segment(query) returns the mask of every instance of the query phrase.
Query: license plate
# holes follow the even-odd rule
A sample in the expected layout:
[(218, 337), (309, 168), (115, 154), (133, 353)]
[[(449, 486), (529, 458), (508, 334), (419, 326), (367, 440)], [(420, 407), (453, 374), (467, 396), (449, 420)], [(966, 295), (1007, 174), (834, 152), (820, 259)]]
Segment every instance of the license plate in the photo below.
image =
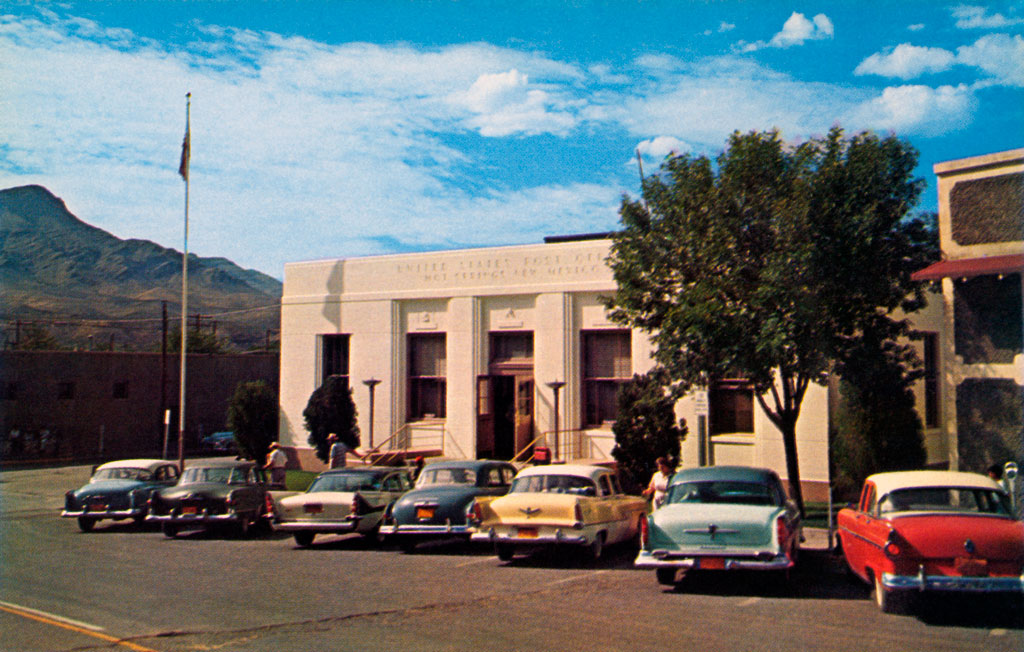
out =
[(319, 514), (323, 512), (323, 504), (305, 504), (304, 509), (305, 513), (312, 514)]
[(538, 532), (537, 528), (517, 528), (517, 534), (518, 538), (538, 538)]
[(88, 505), (87, 511), (107, 511), (109, 505), (105, 504), (96, 503)]
[(963, 576), (973, 577), (988, 576), (987, 559), (964, 558), (960, 557), (955, 560), (955, 568), (957, 573)]
[(416, 507), (416, 519), (433, 519), (435, 512), (435, 508), (431, 507)]
[(198, 513), (198, 508), (195, 506), (184, 506), (182, 509), (182, 515), (194, 515)]
[(710, 570), (725, 570), (725, 559), (721, 557), (702, 557), (700, 560), (700, 568)]

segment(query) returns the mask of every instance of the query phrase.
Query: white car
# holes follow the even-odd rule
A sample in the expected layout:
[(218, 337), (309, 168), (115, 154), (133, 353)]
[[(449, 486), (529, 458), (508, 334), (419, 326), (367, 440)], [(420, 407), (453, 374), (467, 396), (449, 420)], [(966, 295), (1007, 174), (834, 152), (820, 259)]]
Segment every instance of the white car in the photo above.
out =
[(267, 506), (273, 528), (278, 531), (292, 532), (297, 545), (304, 547), (311, 545), (317, 534), (339, 534), (356, 533), (372, 537), (377, 536), (386, 509), (413, 486), (409, 473), (404, 469), (389, 467), (347, 467), (323, 472), (312, 482), (305, 493), (270, 492), (267, 497)]

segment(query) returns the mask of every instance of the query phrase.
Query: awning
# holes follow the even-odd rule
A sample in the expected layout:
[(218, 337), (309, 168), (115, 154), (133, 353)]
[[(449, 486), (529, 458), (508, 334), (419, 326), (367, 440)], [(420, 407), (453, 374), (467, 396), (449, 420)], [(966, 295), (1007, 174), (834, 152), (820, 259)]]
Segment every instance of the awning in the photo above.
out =
[(936, 280), (949, 277), (958, 278), (1024, 272), (1024, 254), (1005, 255), (940, 261), (912, 274), (912, 280)]

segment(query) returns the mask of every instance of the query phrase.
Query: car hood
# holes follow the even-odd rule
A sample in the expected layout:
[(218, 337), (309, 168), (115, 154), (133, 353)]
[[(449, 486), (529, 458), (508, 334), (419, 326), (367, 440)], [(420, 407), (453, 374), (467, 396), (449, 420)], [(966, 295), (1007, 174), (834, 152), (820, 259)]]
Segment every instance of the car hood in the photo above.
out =
[(1024, 523), (1004, 517), (981, 515), (957, 514), (925, 514), (892, 518), (892, 526), (909, 545), (915, 553), (925, 558), (953, 558), (965, 555), (968, 539), (978, 557), (991, 560), (1014, 561), (1024, 561)]
[(773, 539), (776, 518), (784, 512), (783, 508), (776, 506), (763, 506), (691, 503), (676, 503), (661, 507), (652, 514), (650, 539), (652, 547), (723, 546), (734, 546), (749, 547), (770, 545)]
[(194, 483), (185, 485), (178, 485), (165, 489), (160, 492), (160, 497), (165, 500), (174, 500), (183, 498), (190, 495), (205, 497), (226, 497), (234, 490), (241, 488), (244, 485), (232, 485), (220, 483)]
[(85, 485), (74, 492), (76, 496), (82, 497), (99, 494), (105, 494), (126, 493), (136, 489), (145, 487), (152, 486), (152, 483), (135, 480), (126, 480), (122, 479), (116, 480), (112, 479), (110, 480), (103, 480)]

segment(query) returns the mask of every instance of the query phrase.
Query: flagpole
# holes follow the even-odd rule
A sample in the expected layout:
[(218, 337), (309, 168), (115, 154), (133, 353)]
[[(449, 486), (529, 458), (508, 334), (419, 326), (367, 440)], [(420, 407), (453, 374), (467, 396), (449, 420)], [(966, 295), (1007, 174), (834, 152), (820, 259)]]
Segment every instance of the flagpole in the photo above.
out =
[(187, 263), (188, 249), (189, 189), (190, 137), (190, 103), (191, 93), (186, 93), (186, 132), (183, 140), (181, 161), (179, 172), (185, 181), (184, 210), (184, 238), (182, 268), (182, 298), (181, 321), (180, 366), (179, 397), (178, 463), (179, 471), (184, 471), (184, 449), (186, 379), (187, 330), (188, 268)]

